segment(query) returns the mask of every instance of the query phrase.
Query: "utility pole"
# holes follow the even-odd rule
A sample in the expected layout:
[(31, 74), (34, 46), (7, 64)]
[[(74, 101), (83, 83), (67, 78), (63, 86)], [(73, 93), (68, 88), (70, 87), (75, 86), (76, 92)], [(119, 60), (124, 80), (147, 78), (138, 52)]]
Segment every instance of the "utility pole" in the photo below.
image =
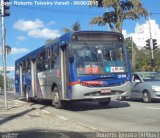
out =
[(134, 51), (133, 42), (133, 38), (131, 37), (132, 50), (132, 67), (134, 70), (134, 64), (133, 66), (134, 60)]
[(8, 110), (7, 96), (7, 92), (6, 77), (6, 59), (5, 44), (5, 25), (4, 10), (4, 0), (1, 0), (1, 20), (2, 24), (1, 22), (2, 26), (2, 48), (3, 62), (3, 75), (4, 85), (4, 89), (5, 103), (5, 109)]
[[(148, 20), (149, 26), (149, 30), (150, 40), (149, 38), (150, 42), (151, 54), (151, 61), (154, 61), (154, 53), (153, 49), (154, 51), (153, 45), (152, 34), (151, 30), (150, 17), (150, 13), (148, 11)], [(153, 71), (155, 71), (154, 66), (152, 70)]]
[(132, 35), (131, 37), (129, 37), (130, 42), (131, 40), (131, 56), (132, 54), (131, 59), (131, 65), (133, 69), (134, 56), (134, 49), (133, 44), (134, 46)]
[(3, 62), (3, 72), (4, 88), (5, 104), (5, 109), (8, 110), (7, 95), (7, 85), (6, 70), (6, 56), (5, 41), (6, 32), (5, 27), (5, 16), (9, 16), (10, 15), (9, 8), (10, 10), (9, 0), (1, 0), (1, 19), (2, 35), (2, 50), (3, 60), (2, 58)]

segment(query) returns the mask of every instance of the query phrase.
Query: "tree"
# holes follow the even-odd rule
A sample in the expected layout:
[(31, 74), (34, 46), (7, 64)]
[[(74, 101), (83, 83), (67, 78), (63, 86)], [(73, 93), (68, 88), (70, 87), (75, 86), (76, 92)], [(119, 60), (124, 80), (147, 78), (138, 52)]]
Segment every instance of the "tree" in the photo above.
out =
[(3, 88), (3, 77), (4, 76), (0, 75), (0, 88)]
[(132, 39), (128, 38), (126, 38), (125, 41), (125, 45), (127, 46), (129, 53), (129, 54), (131, 58), (131, 66), (133, 71), (135, 71), (137, 62), (137, 52), (138, 50), (136, 45), (133, 41)]
[(45, 43), (47, 44), (53, 41), (52, 39), (47, 39)]
[(123, 21), (128, 19), (133, 20), (139, 19), (141, 17), (146, 17), (148, 14), (147, 10), (143, 8), (143, 6), (140, 1), (141, 0), (89, 0), (93, 2), (93, 3), (98, 2), (98, 5), (93, 5), (91, 6), (96, 6), (100, 7), (109, 8), (110, 11), (105, 12), (103, 15), (103, 16), (94, 17), (90, 22), (90, 25), (98, 24), (100, 26), (105, 26), (107, 24), (109, 25), (111, 29), (118, 30), (116, 31), (122, 32), (122, 29)]
[(143, 48), (137, 51), (137, 59), (136, 70), (139, 71), (152, 71), (152, 67), (150, 65), (150, 58), (151, 60), (150, 50), (145, 50), (147, 49)]
[(63, 29), (65, 33), (70, 32), (80, 31), (81, 30), (80, 26), (80, 22), (78, 21), (76, 22), (72, 25), (72, 29), (65, 28)]
[[(138, 50), (136, 44), (134, 42), (132, 43), (132, 40), (128, 38), (125, 39), (125, 44), (128, 49), (128, 50), (130, 57), (132, 57), (131, 59), (132, 71), (152, 71), (151, 60), (151, 56), (150, 52), (152, 52), (148, 49), (144, 48)], [(158, 48), (154, 50), (154, 54), (155, 68), (154, 66), (155, 70), (155, 71), (159, 71), (160, 73), (160, 56), (159, 52), (160, 54), (160, 49)], [(133, 43), (133, 50), (134, 48), (133, 57), (132, 54), (132, 45)]]
[(7, 45), (5, 47), (6, 53), (7, 55), (11, 53), (11, 47)]

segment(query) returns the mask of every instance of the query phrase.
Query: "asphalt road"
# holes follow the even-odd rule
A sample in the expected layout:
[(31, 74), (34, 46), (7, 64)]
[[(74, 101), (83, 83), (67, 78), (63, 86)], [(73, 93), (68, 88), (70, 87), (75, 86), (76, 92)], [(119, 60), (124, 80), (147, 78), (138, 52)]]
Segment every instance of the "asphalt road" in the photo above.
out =
[(159, 100), (158, 102), (148, 104), (144, 103), (139, 100), (125, 101), (118, 101), (114, 100), (106, 107), (101, 107), (98, 103), (94, 102), (85, 102), (69, 103), (69, 104), (66, 109), (62, 109), (58, 110), (51, 106), (51, 102), (49, 101), (40, 101), (39, 104), (35, 103), (32, 106), (36, 108), (40, 108), (44, 112), (52, 116), (53, 115), (57, 114), (60, 118), (83, 125), (92, 129), (107, 132), (159, 132), (160, 130), (160, 104)]
[[(30, 108), (36, 110), (36, 111), (40, 111), (45, 114), (51, 118), (55, 118), (55, 116), (60, 119), (69, 122), (75, 123), (78, 125), (83, 126), (86, 128), (94, 130), (92, 131), (117, 132), (160, 132), (160, 101), (155, 102), (150, 104), (144, 103), (140, 100), (134, 100), (122, 101), (112, 100), (110, 104), (106, 107), (101, 107), (98, 103), (94, 102), (73, 102), (69, 103), (67, 107), (64, 109), (56, 109), (52, 106), (51, 105), (51, 101), (41, 100), (37, 102), (28, 103)], [(18, 97), (13, 94), (9, 94), (10, 99), (18, 99), (16, 98)], [(16, 100), (17, 102), (21, 102), (21, 100)], [(22, 102), (24, 102), (23, 99)]]
[(18, 100), (18, 96), (12, 93), (8, 93), (7, 100), (8, 98), (8, 110), (4, 110), (4, 95), (0, 93), (0, 138), (52, 138), (91, 138), (96, 136), (96, 134), (94, 130), (87, 127), (79, 124), (75, 122), (72, 122), (64, 117), (59, 115), (60, 114), (54, 114), (54, 112), (51, 114), (44, 110), (47, 107), (51, 108), (51, 110), (54, 108), (50, 107), (50, 102), (43, 101), (42, 104), (28, 103), (23, 100), (24, 99)]

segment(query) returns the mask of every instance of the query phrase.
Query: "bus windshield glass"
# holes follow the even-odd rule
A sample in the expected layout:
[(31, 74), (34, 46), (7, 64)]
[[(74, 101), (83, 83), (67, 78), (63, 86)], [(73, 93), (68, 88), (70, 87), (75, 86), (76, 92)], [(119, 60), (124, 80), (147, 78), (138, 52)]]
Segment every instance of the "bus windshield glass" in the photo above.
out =
[(71, 48), (73, 52), (74, 60), (77, 71), (77, 74), (102, 74), (120, 72), (127, 72), (127, 66), (125, 58), (125, 54), (124, 49), (123, 42), (90, 42), (84, 41), (86, 42), (74, 42), (71, 44)]

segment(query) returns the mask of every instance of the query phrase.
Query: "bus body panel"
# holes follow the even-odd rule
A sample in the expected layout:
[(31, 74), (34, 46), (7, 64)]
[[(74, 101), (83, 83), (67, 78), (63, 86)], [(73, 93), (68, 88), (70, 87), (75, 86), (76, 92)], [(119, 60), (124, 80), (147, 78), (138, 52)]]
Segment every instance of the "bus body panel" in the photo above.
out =
[[(129, 91), (130, 87), (130, 82), (126, 82), (125, 84), (119, 86), (109, 87), (97, 87), (99, 88), (89, 87), (83, 86), (79, 84), (72, 86), (72, 99), (75, 100), (92, 99), (107, 98), (112, 97), (116, 97), (121, 95)], [(102, 91), (105, 90), (107, 91), (108, 90), (111, 92), (106, 92), (105, 94), (101, 94), (101, 90)]]
[(51, 71), (47, 73), (45, 78), (46, 82), (46, 99), (52, 99), (52, 85), (55, 84), (57, 85), (59, 90), (62, 90), (60, 89), (61, 83), (60, 82), (60, 78), (57, 78), (57, 74), (56, 76), (57, 72), (57, 70), (51, 70)]
[[(70, 44), (72, 43), (72, 39), (73, 35), (81, 33), (86, 34), (84, 33), (97, 34), (104, 34), (122, 36), (123, 40), (123, 36), (119, 33), (114, 32), (88, 31), (84, 31), (80, 32), (70, 33), (64, 35), (59, 38), (58, 38), (49, 44), (47, 44), (37, 49), (21, 58), (16, 61), (15, 65), (17, 69), (17, 73), (15, 76), (15, 80), (16, 92), (22, 96), (24, 96), (24, 89), (26, 86), (29, 93), (29, 97), (35, 98), (34, 97), (45, 99), (52, 99), (52, 96), (53, 86), (57, 86), (59, 90), (60, 94), (60, 99), (63, 100), (77, 100), (106, 98), (116, 96), (122, 95), (130, 89), (130, 85), (131, 75), (129, 57), (128, 57), (126, 49), (124, 47), (125, 54), (124, 54), (126, 62), (127, 62), (127, 69), (126, 76), (127, 77), (122, 80), (118, 78), (112, 81), (117, 81), (120, 83), (116, 86), (113, 86), (109, 85), (96, 87), (92, 86), (92, 87), (85, 86), (80, 83), (82, 83), (86, 81), (93, 83), (95, 81), (92, 79), (100, 74), (92, 74), (92, 77), (87, 75), (86, 74), (84, 78), (79, 76), (76, 71), (76, 67), (74, 59), (72, 63), (71, 63), (69, 57)], [(48, 66), (47, 70), (42, 71), (38, 71), (39, 69), (39, 61), (38, 57), (42, 52), (46, 53), (46, 51), (49, 53), (48, 49), (54, 49), (57, 45), (59, 49), (59, 54), (57, 55), (58, 59), (58, 63), (56, 67), (51, 69), (52, 58), (48, 57), (49, 58), (47, 62), (49, 67)], [(35, 65), (31, 61), (30, 72), (26, 73), (25, 73), (22, 68), (22, 74), (24, 75), (20, 75), (20, 64), (22, 64), (24, 60), (28, 59), (29, 58), (30, 60), (34, 59), (35, 61)], [(102, 90), (106, 90), (106, 94), (100, 94), (104, 91)], [(108, 83), (107, 79), (105, 80), (101, 82), (105, 82)], [(42, 63), (46, 65), (45, 61)], [(120, 74), (122, 73), (118, 72), (116, 74)], [(35, 66), (35, 69), (33, 69), (33, 66)], [(107, 92), (108, 89), (111, 92)], [(116, 73), (109, 73), (111, 74), (115, 74)], [(107, 75), (108, 73), (104, 74)], [(21, 85), (22, 82), (22, 87)]]

